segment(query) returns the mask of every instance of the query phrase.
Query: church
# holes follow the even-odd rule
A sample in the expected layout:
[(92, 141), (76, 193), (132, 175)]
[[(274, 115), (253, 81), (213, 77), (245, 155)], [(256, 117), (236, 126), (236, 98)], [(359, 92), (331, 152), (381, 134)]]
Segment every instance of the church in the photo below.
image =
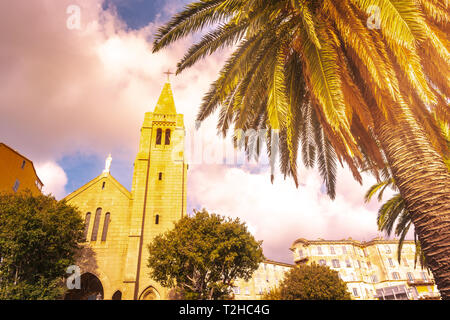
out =
[(153, 112), (146, 112), (141, 130), (139, 148), (135, 159), (131, 192), (123, 186), (109, 173), (111, 158), (107, 159), (105, 169), (99, 176), (64, 198), (68, 203), (77, 207), (82, 213), (85, 220), (85, 245), (77, 261), (81, 276), (81, 288), (69, 290), (64, 299), (146, 300), (168, 299), (169, 295), (168, 289), (162, 287), (155, 281), (150, 278), (147, 265), (148, 255), (147, 246), (155, 236), (172, 228), (174, 223), (186, 214), (187, 164), (185, 160), (184, 149), (185, 130), (183, 116), (177, 113), (169, 80), (164, 86)]

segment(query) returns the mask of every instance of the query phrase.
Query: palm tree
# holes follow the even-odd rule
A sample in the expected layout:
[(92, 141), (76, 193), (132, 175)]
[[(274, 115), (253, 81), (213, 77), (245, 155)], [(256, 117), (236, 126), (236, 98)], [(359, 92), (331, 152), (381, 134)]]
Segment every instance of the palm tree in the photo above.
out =
[[(399, 237), (397, 257), (400, 264), (403, 242), (410, 229), (412, 223), (411, 214), (406, 208), (405, 202), (398, 190), (390, 170), (386, 167), (380, 174), (385, 178), (370, 187), (365, 196), (365, 201), (368, 202), (378, 193), (377, 197), (379, 202), (382, 201), (384, 192), (388, 187), (397, 192), (379, 208), (377, 219), (377, 223), (379, 231), (385, 231), (389, 237), (396, 226), (395, 229), (394, 234)], [(415, 267), (418, 259), (419, 260), (422, 268), (427, 267), (425, 257), (423, 253), (415, 231), (414, 232), (414, 238), (416, 247), (415, 258)], [(435, 116), (436, 119), (442, 131), (444, 137), (448, 145), (450, 145), (450, 131), (448, 126), (442, 121)], [(449, 171), (450, 171), (450, 158), (444, 159), (444, 161)]]
[[(384, 231), (389, 237), (396, 226), (394, 233), (399, 239), (397, 254), (398, 262), (401, 263), (401, 258), (403, 243), (404, 240), (411, 227), (412, 221), (410, 212), (406, 209), (405, 202), (399, 193), (396, 193), (379, 208), (377, 219), (377, 223), (379, 231)], [(394, 190), (398, 191), (392, 178), (387, 179), (377, 183), (370, 187), (365, 196), (366, 202), (370, 201), (374, 195), (378, 192), (378, 201), (381, 201), (383, 194), (388, 186)], [(414, 266), (415, 268), (418, 259), (422, 268), (426, 267), (426, 261), (420, 246), (420, 242), (418, 241), (416, 232), (414, 230), (414, 239), (416, 248), (415, 253), (415, 262)]]
[[(200, 59), (226, 46), (237, 46), (203, 100), (197, 119), (201, 121), (220, 108), (218, 130), (224, 135), (234, 126), (235, 138), (239, 138), (241, 130), (268, 129), (268, 146), (274, 133), (279, 134), (281, 167), (283, 173), (297, 179), (296, 159), (299, 146), (307, 166), (317, 163), (330, 195), (334, 197), (336, 162), (347, 164), (356, 180), (361, 182), (361, 172), (366, 163), (376, 177), (387, 161), (410, 216), (425, 256), (443, 298), (450, 299), (450, 175), (441, 157), (450, 153), (436, 121), (431, 115), (430, 109), (448, 126), (450, 122), (449, 95), (450, 56), (446, 34), (449, 17), (449, 0), (424, 0), (203, 0), (189, 4), (157, 32), (154, 43), (155, 52), (182, 38), (205, 28), (211, 30), (189, 49), (178, 65), (178, 73), (191, 66)], [(366, 22), (373, 16), (379, 24), (379, 28)]]

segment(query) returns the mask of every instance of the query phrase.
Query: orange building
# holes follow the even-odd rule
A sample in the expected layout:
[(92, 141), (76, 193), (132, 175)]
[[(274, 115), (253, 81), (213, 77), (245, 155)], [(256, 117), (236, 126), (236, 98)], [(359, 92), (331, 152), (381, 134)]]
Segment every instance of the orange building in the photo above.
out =
[(37, 175), (33, 162), (16, 151), (5, 144), (0, 142), (0, 192), (12, 193), (21, 191), (30, 190), (34, 196), (40, 194), (43, 184)]

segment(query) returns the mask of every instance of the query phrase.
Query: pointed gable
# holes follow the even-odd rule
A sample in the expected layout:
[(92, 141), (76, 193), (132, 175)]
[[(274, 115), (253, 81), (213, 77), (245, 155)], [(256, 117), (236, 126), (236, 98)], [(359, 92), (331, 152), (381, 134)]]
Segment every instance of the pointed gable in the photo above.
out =
[(169, 82), (167, 82), (164, 86), (155, 108), (154, 113), (159, 114), (176, 114), (176, 110), (172, 92), (171, 86)]
[[(98, 176), (86, 184), (65, 197), (64, 200), (69, 201), (69, 202), (79, 197), (83, 194), (84, 196), (96, 198), (99, 196), (107, 194), (109, 196), (111, 196), (111, 192), (118, 196), (122, 196), (127, 199), (131, 199), (131, 193), (117, 181), (114, 177), (109, 174), (102, 173), (102, 174)], [(101, 192), (101, 186), (103, 182), (109, 182), (114, 188), (107, 188), (110, 189), (106, 192)]]

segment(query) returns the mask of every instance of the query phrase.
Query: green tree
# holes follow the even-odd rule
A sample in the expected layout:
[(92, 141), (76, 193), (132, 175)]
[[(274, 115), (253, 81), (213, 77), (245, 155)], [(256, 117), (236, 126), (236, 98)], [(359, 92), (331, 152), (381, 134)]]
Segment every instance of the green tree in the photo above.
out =
[(33, 196), (29, 193), (22, 193), (18, 194), (0, 194), (0, 299), (58, 299), (65, 291), (63, 278), (66, 272), (67, 267), (75, 262), (75, 254), (79, 248), (78, 243), (83, 240), (84, 225), (79, 212), (74, 208), (50, 196)]
[[(297, 183), (297, 154), (300, 144), (305, 165), (311, 167), (316, 162), (332, 199), (335, 195), (336, 163), (346, 163), (356, 179), (361, 182), (361, 172), (367, 164), (376, 177), (387, 161), (409, 212), (426, 258), (443, 298), (450, 299), (450, 176), (442, 158), (449, 151), (430, 109), (449, 126), (450, 114), (448, 105), (450, 64), (449, 43), (446, 36), (450, 18), (448, 1), (430, 0), (318, 0), (204, 0), (191, 3), (157, 31), (153, 51), (161, 50), (179, 39), (206, 28), (210, 31), (189, 49), (178, 65), (178, 73), (221, 48), (236, 46), (204, 99), (197, 118), (201, 122), (220, 108), (218, 130), (225, 135), (232, 126), (235, 139), (240, 141), (241, 131), (267, 129), (268, 144), (272, 145), (272, 136), (280, 136), (280, 163), (282, 172), (293, 177)], [(245, 143), (247, 151), (252, 144)]]
[(340, 279), (337, 271), (333, 270), (326, 266), (322, 266), (314, 263), (310, 265), (302, 265), (292, 268), (285, 276), (279, 287), (274, 288), (263, 296), (263, 299), (272, 300), (350, 300), (351, 296), (347, 289), (345, 282)]
[(176, 223), (173, 229), (155, 237), (148, 247), (150, 255), (148, 261), (148, 266), (151, 270), (151, 277), (158, 281), (165, 287), (173, 288), (177, 287), (182, 291), (184, 299), (221, 299), (228, 298), (231, 285), (236, 278), (250, 279), (253, 273), (258, 267), (263, 258), (261, 242), (256, 241), (248, 231), (246, 225), (237, 218), (234, 220), (214, 214), (209, 214), (206, 210), (194, 211), (195, 215), (191, 217), (184, 217)]

